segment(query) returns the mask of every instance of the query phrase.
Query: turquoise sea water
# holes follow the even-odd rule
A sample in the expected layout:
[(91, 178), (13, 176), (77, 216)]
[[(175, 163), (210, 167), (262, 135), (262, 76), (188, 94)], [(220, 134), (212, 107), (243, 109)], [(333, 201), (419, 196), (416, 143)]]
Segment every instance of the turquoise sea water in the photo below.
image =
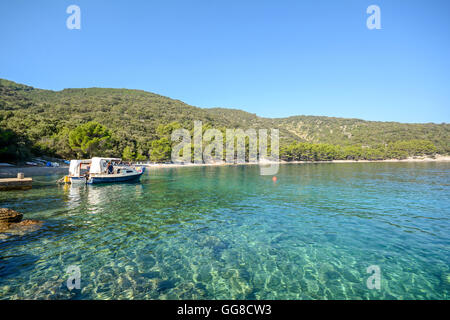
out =
[[(39, 230), (23, 235), (9, 235), (0, 239), (0, 299), (304, 299), (450, 299), (450, 163), (342, 163), (336, 164), (289, 164), (281, 166), (275, 183), (270, 176), (260, 176), (257, 166), (242, 166), (151, 169), (142, 179), (141, 183), (84, 186), (58, 186), (53, 183), (59, 176), (35, 177), (36, 183), (32, 190), (0, 192), (0, 207), (8, 207), (25, 213), (25, 218), (43, 220), (44, 224)], [(68, 291), (66, 270), (71, 265), (79, 266), (81, 271), (81, 290)], [(370, 275), (366, 271), (370, 265), (379, 265), (381, 272), (381, 289), (368, 289), (366, 282)]]

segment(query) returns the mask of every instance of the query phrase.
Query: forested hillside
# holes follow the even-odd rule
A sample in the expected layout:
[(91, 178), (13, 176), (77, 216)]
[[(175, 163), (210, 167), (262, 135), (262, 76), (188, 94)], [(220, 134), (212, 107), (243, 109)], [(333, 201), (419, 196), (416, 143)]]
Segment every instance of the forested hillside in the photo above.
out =
[[(46, 155), (68, 158), (91, 155), (95, 152), (99, 152), (103, 155), (124, 156), (128, 159), (165, 161), (170, 153), (170, 130), (176, 127), (192, 129), (194, 120), (201, 120), (205, 126), (221, 129), (228, 128), (279, 128), (283, 152), (293, 151), (299, 143), (339, 146), (340, 150), (379, 149), (383, 156), (376, 152), (377, 157), (388, 157), (387, 150), (406, 142), (410, 143), (407, 154), (446, 153), (450, 152), (450, 124), (407, 124), (391, 122), (373, 122), (356, 119), (347, 119), (326, 117), (302, 116), (275, 119), (263, 118), (240, 110), (216, 108), (208, 109), (199, 108), (156, 94), (139, 90), (91, 88), (83, 89), (67, 89), (59, 91), (44, 90), (0, 79), (0, 161), (16, 161), (26, 159), (34, 155)], [(283, 158), (290, 159), (285, 152)], [(423, 145), (429, 146), (424, 152)], [(347, 157), (344, 152), (340, 157)]]

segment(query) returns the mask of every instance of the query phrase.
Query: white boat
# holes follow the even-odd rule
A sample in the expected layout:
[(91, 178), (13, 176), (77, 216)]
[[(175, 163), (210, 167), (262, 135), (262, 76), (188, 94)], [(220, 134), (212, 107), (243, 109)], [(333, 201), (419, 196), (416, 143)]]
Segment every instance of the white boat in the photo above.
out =
[(65, 177), (65, 182), (69, 182), (74, 184), (77, 183), (86, 183), (86, 179), (89, 174), (90, 166), (91, 162), (90, 158), (85, 160), (72, 160), (70, 161), (69, 170), (69, 175)]
[(145, 172), (145, 167), (135, 167), (123, 164), (121, 158), (111, 158), (95, 157), (89, 160), (70, 160), (69, 175), (65, 178), (65, 182), (78, 183), (86, 183), (91, 184), (120, 182), (131, 181), (138, 181), (143, 173)]

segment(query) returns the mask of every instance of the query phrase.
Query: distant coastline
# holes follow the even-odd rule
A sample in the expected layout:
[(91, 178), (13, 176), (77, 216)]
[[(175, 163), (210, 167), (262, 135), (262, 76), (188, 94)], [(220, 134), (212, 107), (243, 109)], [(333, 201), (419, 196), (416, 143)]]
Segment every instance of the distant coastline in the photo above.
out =
[[(433, 158), (429, 157), (412, 157), (404, 159), (367, 160), (341, 160), (319, 161), (279, 161), (278, 164), (300, 164), (323, 163), (379, 163), (383, 162), (388, 163), (404, 163), (413, 162), (417, 163), (434, 162), (450, 162), (450, 156), (446, 155), (437, 155)], [(18, 172), (22, 172), (28, 177), (44, 175), (62, 175), (67, 174), (68, 166), (52, 167), (19, 166), (1, 167), (0, 165), (0, 178), (4, 178), (15, 177)], [(177, 168), (200, 167), (220, 166), (241, 165), (259, 165), (256, 163), (247, 163), (236, 164), (232, 163), (204, 163), (200, 164), (190, 163), (188, 164), (164, 163), (144, 164), (136, 163), (137, 166), (142, 165), (146, 166), (148, 168)], [(268, 165), (277, 162), (267, 162)]]
[[(411, 157), (404, 159), (396, 159), (374, 160), (341, 160), (319, 161), (279, 161), (278, 164), (297, 164), (320, 163), (361, 163), (384, 162), (442, 162), (450, 161), (450, 156), (444, 155), (437, 155), (433, 158), (429, 157)], [(193, 163), (187, 164), (154, 164), (146, 165), (146, 167), (155, 168), (166, 168), (179, 167), (214, 166), (237, 165), (259, 165), (256, 163), (250, 163), (245, 163), (238, 164), (232, 163), (208, 163), (197, 164)], [(276, 162), (267, 162), (267, 166), (272, 163), (278, 163)]]
[[(261, 130), (267, 130), (267, 134), (278, 130), (279, 158), (284, 161), (329, 161), (333, 159), (358, 159), (373, 160), (450, 154), (450, 124), (381, 122), (349, 118), (340, 118), (320, 116), (293, 116), (286, 118), (264, 118), (241, 110), (221, 108), (199, 108), (180, 101), (145, 91), (122, 89), (92, 88), (66, 89), (59, 92), (39, 89), (0, 78), (0, 116), (0, 162), (22, 163), (34, 157), (65, 159), (91, 158), (92, 153), (133, 161), (150, 161), (154, 163), (164, 163), (172, 160), (172, 151), (186, 141), (195, 141), (194, 132), (205, 134), (222, 135), (222, 146), (228, 130), (236, 136), (236, 131), (242, 129), (244, 139), (250, 139), (254, 129), (259, 136)], [(173, 140), (172, 135), (175, 131), (178, 138)], [(212, 141), (204, 140), (205, 144), (211, 145)]]

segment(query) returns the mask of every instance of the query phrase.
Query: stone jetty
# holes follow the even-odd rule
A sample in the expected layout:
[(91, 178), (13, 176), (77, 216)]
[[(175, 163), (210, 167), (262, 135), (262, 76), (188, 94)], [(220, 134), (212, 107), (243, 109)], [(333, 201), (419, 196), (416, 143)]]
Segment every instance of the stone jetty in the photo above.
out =
[(0, 191), (15, 190), (20, 189), (18, 190), (23, 190), (32, 188), (32, 178), (25, 178), (23, 173), (18, 173), (17, 178), (4, 178), (0, 179)]

